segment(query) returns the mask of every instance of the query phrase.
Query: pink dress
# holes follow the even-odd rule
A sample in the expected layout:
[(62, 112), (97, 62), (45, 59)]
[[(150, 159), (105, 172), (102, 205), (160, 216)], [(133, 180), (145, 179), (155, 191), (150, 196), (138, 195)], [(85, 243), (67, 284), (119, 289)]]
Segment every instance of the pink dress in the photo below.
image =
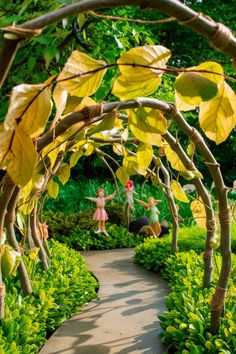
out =
[(107, 213), (104, 208), (105, 204), (105, 202), (107, 199), (108, 198), (100, 197), (98, 198), (96, 198), (96, 204), (97, 208), (93, 216), (93, 220), (101, 221), (105, 221), (108, 220), (108, 216)]

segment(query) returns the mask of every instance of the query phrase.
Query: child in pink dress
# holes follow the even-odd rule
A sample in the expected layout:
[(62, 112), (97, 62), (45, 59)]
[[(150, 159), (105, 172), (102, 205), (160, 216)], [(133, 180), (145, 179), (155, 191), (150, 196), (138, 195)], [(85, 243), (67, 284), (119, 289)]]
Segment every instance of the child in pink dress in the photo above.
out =
[(116, 192), (104, 198), (105, 192), (103, 189), (99, 189), (98, 192), (98, 197), (96, 198), (87, 197), (85, 198), (96, 203), (97, 208), (93, 216), (93, 220), (99, 221), (98, 222), (98, 229), (96, 232), (96, 233), (101, 232), (105, 234), (106, 236), (110, 236), (109, 235), (105, 229), (105, 223), (107, 219), (108, 221), (108, 216), (106, 211), (104, 207), (106, 202), (107, 201), (113, 199), (116, 193)]

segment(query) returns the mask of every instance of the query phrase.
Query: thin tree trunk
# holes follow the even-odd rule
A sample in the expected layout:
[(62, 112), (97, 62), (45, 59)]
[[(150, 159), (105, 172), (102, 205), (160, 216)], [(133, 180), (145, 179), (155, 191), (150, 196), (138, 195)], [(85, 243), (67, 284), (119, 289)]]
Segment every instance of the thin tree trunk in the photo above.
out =
[[(15, 187), (15, 186), (12, 181), (8, 175), (5, 175), (2, 181), (2, 194), (0, 198), (0, 253), (1, 251), (1, 246), (3, 239), (3, 234), (4, 224), (7, 207), (8, 204), (10, 200)], [(5, 300), (5, 296), (6, 292), (5, 285), (2, 278), (1, 261), (0, 262), (0, 318), (4, 318), (5, 314), (4, 308)]]
[[(7, 231), (7, 239), (9, 243), (17, 252), (21, 253), (21, 251), (20, 247), (16, 238), (14, 227), (15, 215), (15, 210), (18, 200), (20, 193), (20, 189), (16, 186), (13, 193), (10, 201), (7, 208), (7, 213), (5, 218), (5, 222)], [(21, 283), (23, 290), (25, 296), (30, 294), (32, 293), (32, 289), (28, 273), (25, 265), (23, 259), (21, 259), (18, 268), (18, 272)]]
[(175, 203), (170, 185), (170, 176), (168, 171), (165, 167), (161, 160), (156, 158), (155, 162), (160, 168), (161, 169), (164, 176), (164, 188), (167, 199), (169, 204), (171, 215), (173, 229), (172, 230), (172, 248), (173, 252), (177, 252), (178, 250), (178, 211)]
[(48, 270), (49, 268), (48, 262), (47, 255), (45, 251), (40, 238), (38, 234), (37, 223), (37, 203), (33, 210), (30, 217), (30, 221), (32, 236), (34, 242), (37, 248), (38, 246), (39, 250), (39, 255), (40, 259), (42, 262), (44, 270)]
[[(192, 183), (194, 184), (199, 195), (203, 199), (204, 206), (206, 213), (206, 227), (207, 231), (205, 247), (203, 255), (204, 265), (203, 287), (209, 287), (212, 279), (213, 263), (212, 256), (213, 258), (213, 251), (210, 246), (210, 242), (213, 238), (215, 233), (215, 219), (210, 197), (206, 189), (203, 185), (201, 179), (197, 178), (193, 178)], [(163, 136), (168, 143), (171, 147), (176, 153), (186, 168), (191, 171), (197, 171), (195, 166), (193, 162), (187, 155), (181, 146), (175, 138), (168, 132)]]
[(187, 134), (196, 146), (201, 155), (205, 158), (205, 162), (210, 172), (214, 182), (219, 202), (219, 218), (221, 229), (220, 247), (222, 258), (222, 262), (219, 279), (213, 296), (211, 302), (211, 321), (210, 330), (212, 334), (216, 334), (218, 332), (220, 325), (220, 319), (223, 314), (224, 307), (227, 290), (228, 282), (231, 270), (231, 248), (230, 225), (230, 209), (227, 198), (227, 188), (224, 183), (220, 168), (220, 166), (215, 159), (199, 132), (188, 124), (179, 112), (173, 118), (181, 129), (183, 131)]

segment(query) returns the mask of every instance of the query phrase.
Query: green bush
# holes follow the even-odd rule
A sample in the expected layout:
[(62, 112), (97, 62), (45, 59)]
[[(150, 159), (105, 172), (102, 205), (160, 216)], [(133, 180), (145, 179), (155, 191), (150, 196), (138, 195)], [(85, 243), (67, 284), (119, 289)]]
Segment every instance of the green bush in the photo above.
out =
[(84, 261), (81, 255), (56, 241), (52, 240), (50, 242), (52, 251), (51, 264), (50, 268), (47, 272), (43, 271), (38, 262), (34, 268), (33, 261), (26, 260), (29, 271), (34, 273), (33, 290), (33, 295), (23, 297), (19, 282), (16, 278), (7, 278), (7, 292), (5, 310), (5, 318), (1, 320), (0, 337), (0, 354), (28, 354), (37, 353), (46, 340), (46, 336), (60, 326), (62, 322), (72, 314), (80, 310), (83, 305), (96, 297), (97, 282), (87, 269)]
[(102, 233), (96, 233), (91, 230), (84, 230), (76, 227), (73, 232), (69, 235), (59, 235), (53, 236), (58, 240), (64, 243), (68, 246), (76, 250), (98, 250), (120, 248), (125, 248), (134, 247), (144, 241), (144, 236), (138, 235), (134, 235), (128, 232), (126, 228), (122, 226), (112, 225), (108, 224), (106, 228), (109, 234), (109, 237), (107, 237)]
[[(219, 334), (214, 336), (210, 334), (209, 330), (210, 322), (210, 300), (213, 292), (213, 288), (207, 289), (202, 289), (203, 267), (202, 257), (193, 251), (185, 252), (180, 252), (174, 255), (167, 249), (166, 240), (146, 240), (144, 244), (136, 247), (135, 259), (137, 263), (148, 269), (160, 271), (162, 276), (168, 281), (172, 292), (166, 298), (166, 303), (168, 311), (159, 317), (161, 321), (161, 325), (164, 330), (162, 334), (163, 342), (169, 346), (168, 352), (186, 354), (210, 353), (233, 354), (236, 346), (236, 310), (235, 287), (233, 283), (235, 282), (235, 276), (232, 271), (225, 311), (225, 315), (221, 322), (221, 326)], [(217, 262), (220, 263), (220, 257), (217, 255)], [(233, 257), (233, 263), (235, 263), (235, 257)], [(157, 257), (152, 260), (153, 256)], [(215, 283), (215, 276), (213, 283)]]

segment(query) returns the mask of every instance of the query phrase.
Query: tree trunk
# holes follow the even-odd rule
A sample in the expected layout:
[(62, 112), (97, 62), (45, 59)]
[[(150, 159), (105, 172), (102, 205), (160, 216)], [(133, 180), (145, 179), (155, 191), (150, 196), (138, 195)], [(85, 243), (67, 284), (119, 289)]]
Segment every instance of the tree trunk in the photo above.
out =
[(231, 248), (230, 225), (230, 209), (227, 198), (227, 190), (221, 173), (220, 166), (215, 159), (199, 132), (188, 124), (179, 112), (173, 118), (179, 126), (190, 138), (196, 146), (201, 155), (205, 158), (205, 162), (210, 172), (214, 182), (219, 202), (219, 218), (221, 229), (220, 247), (222, 258), (222, 264), (218, 283), (211, 301), (211, 323), (210, 330), (212, 334), (216, 334), (218, 332), (220, 325), (220, 318), (222, 318), (227, 290), (228, 282), (231, 270)]
[[(8, 204), (10, 200), (15, 187), (14, 183), (12, 181), (8, 175), (5, 175), (2, 181), (2, 194), (0, 198), (0, 253), (1, 251), (1, 246), (3, 239), (3, 231), (6, 212)], [(5, 295), (6, 293), (5, 284), (3, 283), (1, 265), (1, 260), (0, 263), (0, 319), (5, 317), (5, 312), (4, 314)]]
[(40, 238), (38, 234), (37, 221), (37, 203), (36, 206), (34, 208), (30, 217), (30, 221), (32, 236), (34, 242), (37, 248), (38, 246), (39, 250), (39, 255), (40, 259), (42, 262), (44, 270), (48, 270), (49, 268), (47, 256)]
[[(7, 208), (7, 213), (5, 219), (6, 226), (7, 232), (7, 239), (9, 243), (17, 252), (21, 253), (21, 251), (20, 247), (16, 238), (14, 227), (15, 215), (15, 210), (18, 200), (20, 194), (20, 190), (17, 186), (15, 188), (10, 201)], [(32, 289), (30, 281), (26, 267), (22, 258), (17, 269), (23, 290), (25, 296), (30, 294), (32, 293)]]
[[(197, 191), (199, 195), (203, 200), (204, 206), (206, 213), (206, 223), (207, 233), (205, 247), (203, 255), (204, 265), (203, 287), (209, 287), (211, 283), (212, 278), (213, 264), (212, 258), (213, 254), (213, 251), (210, 246), (210, 240), (214, 237), (215, 231), (215, 219), (210, 197), (206, 189), (203, 185), (201, 179), (197, 178), (193, 178), (192, 181), (195, 186)], [(191, 171), (196, 171), (196, 168), (193, 162), (187, 155), (181, 146), (175, 138), (168, 132), (164, 136), (164, 138), (176, 153), (186, 168)]]

